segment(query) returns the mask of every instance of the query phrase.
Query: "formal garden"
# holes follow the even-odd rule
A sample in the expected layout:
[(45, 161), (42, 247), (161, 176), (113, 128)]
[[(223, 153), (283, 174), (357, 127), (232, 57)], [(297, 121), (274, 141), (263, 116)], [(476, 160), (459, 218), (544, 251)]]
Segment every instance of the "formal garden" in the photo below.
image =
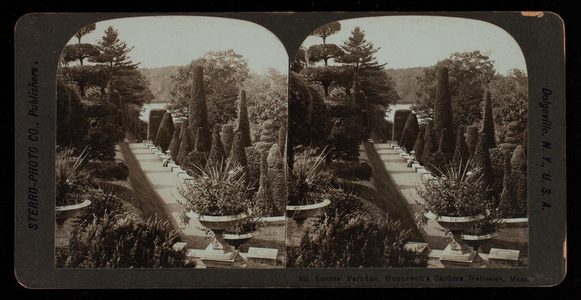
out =
[[(488, 266), (526, 266), (528, 262), (528, 247), (526, 177), (527, 77), (522, 71), (515, 69), (504, 75), (496, 74), (493, 62), (478, 51), (452, 54), (449, 58), (416, 73), (410, 108), (393, 111), (393, 122), (385, 119), (389, 106), (400, 100), (394, 79), (386, 74), (374, 55), (379, 49), (366, 39), (365, 31), (358, 27), (351, 30), (351, 36), (340, 45), (326, 43), (327, 38), (341, 30), (340, 22), (332, 22), (314, 31), (311, 35), (322, 38), (322, 42), (300, 50), (291, 68), (289, 100), (288, 175), (287, 237), (295, 237), (287, 245), (287, 267), (434, 267), (430, 260), (439, 260), (435, 267), (482, 267), (484, 263), (481, 256), (490, 257)], [(406, 164), (411, 174), (418, 173), (418, 179), (405, 183), (415, 186), (413, 201), (423, 208), (421, 213), (415, 212), (401, 198), (403, 192), (386, 195), (397, 186), (386, 189), (381, 182), (393, 180), (393, 174), (386, 175), (384, 163), (376, 151), (379, 144), (386, 145)], [(432, 249), (431, 254), (410, 245), (427, 245), (425, 239), (428, 225), (448, 234), (437, 237), (439, 249)], [(513, 255), (520, 252), (521, 258), (516, 263), (497, 256), (493, 265), (493, 252)]]
[[(62, 52), (57, 77), (56, 195), (55, 266), (69, 268), (192, 268), (211, 267), (280, 268), (500, 267), (528, 265), (527, 137), (527, 75), (517, 68), (501, 76), (495, 69), (494, 61), (478, 51), (455, 53), (431, 66), (404, 70), (386, 70), (387, 62), (379, 62), (375, 55), (381, 49), (368, 40), (364, 29), (356, 26), (342, 45), (330, 43), (330, 38), (342, 30), (340, 22), (332, 22), (310, 33), (323, 43), (300, 48), (287, 76), (271, 68), (260, 75), (249, 71), (246, 58), (232, 50), (208, 52), (185, 65), (150, 70), (142, 69), (128, 57), (133, 48), (120, 40), (118, 31), (109, 26), (96, 44), (82, 43), (82, 38), (95, 30), (94, 24), (81, 29), (75, 36), (77, 43), (68, 44)], [(141, 117), (145, 106), (153, 102), (164, 103), (163, 108), (151, 108), (145, 120)], [(393, 105), (406, 101), (410, 108), (392, 110)], [(160, 190), (165, 188), (176, 189), (176, 194)]]
[[(286, 198), (284, 159), (286, 144), (286, 76), (273, 69), (264, 74), (250, 73), (243, 57), (232, 50), (211, 52), (176, 70), (170, 79), (166, 109), (151, 109), (146, 122), (139, 117), (145, 104), (157, 99), (150, 89), (150, 81), (128, 55), (133, 48), (120, 40), (118, 31), (110, 26), (96, 44), (81, 43), (82, 37), (96, 29), (92, 24), (75, 34), (79, 43), (67, 45), (61, 56), (57, 82), (56, 229), (56, 266), (71, 268), (142, 268), (211, 267), (192, 255), (191, 249), (202, 248), (202, 259), (231, 261), (238, 260), (243, 249), (248, 252), (247, 243), (259, 249), (270, 247), (281, 253), (276, 262), (281, 266), (284, 259), (284, 209)], [(180, 222), (176, 222), (168, 209), (167, 199), (157, 191), (156, 184), (142, 168), (147, 161), (134, 149), (139, 143), (161, 153), (159, 162), (179, 184), (181, 211)], [(208, 238), (196, 238), (185, 234), (180, 225), (188, 224), (192, 217), (213, 240), (208, 246)], [(266, 267), (258, 261), (255, 267)]]

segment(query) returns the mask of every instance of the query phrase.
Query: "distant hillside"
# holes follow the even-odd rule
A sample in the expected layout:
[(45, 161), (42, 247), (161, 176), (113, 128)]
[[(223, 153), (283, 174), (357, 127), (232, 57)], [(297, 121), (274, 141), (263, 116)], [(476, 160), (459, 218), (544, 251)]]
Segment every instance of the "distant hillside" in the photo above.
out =
[(396, 84), (396, 90), (400, 97), (399, 104), (410, 104), (415, 103), (415, 98), (414, 91), (417, 85), (416, 78), (422, 75), (426, 67), (413, 67), (415, 68), (395, 69), (388, 69), (384, 70), (392, 79)]
[(170, 67), (150, 68), (139, 68), (143, 76), (145, 76), (150, 82), (150, 89), (153, 94), (156, 98), (151, 103), (165, 103), (170, 101), (169, 94), (169, 89), (171, 81), (171, 75), (175, 74), (179, 67), (177, 66), (168, 66)]

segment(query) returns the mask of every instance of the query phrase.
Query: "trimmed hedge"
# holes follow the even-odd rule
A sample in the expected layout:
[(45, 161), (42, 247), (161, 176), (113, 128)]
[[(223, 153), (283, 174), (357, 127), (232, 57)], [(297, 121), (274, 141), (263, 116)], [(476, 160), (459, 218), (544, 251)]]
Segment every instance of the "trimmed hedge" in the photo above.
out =
[(160, 123), (154, 144), (161, 147), (163, 152), (168, 150), (171, 140), (173, 136), (174, 128), (173, 118), (170, 112), (166, 112), (163, 116)]
[(161, 121), (167, 110), (165, 109), (152, 109), (150, 110), (148, 126), (147, 140), (154, 142), (155, 142)]
[(408, 153), (412, 151), (414, 147), (419, 131), (419, 126), (417, 118), (414, 113), (410, 113), (406, 121), (401, 137), (399, 141), (399, 145), (405, 148)]
[(412, 112), (410, 109), (399, 109), (394, 112), (394, 120), (392, 132), (392, 140), (395, 141), (399, 142), (401, 140), (401, 136), (403, 132), (406, 122), (409, 116)]

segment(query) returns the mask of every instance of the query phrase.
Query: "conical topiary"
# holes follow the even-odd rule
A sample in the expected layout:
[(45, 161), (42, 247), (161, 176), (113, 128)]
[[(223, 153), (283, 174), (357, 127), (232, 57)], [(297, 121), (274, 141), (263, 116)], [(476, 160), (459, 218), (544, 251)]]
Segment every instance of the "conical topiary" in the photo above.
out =
[(444, 153), (452, 153), (454, 146), (454, 140), (455, 138), (453, 130), (454, 129), (450, 87), (449, 82), (448, 67), (443, 67), (438, 70), (437, 78), (436, 97), (434, 108), (434, 124), (433, 129), (436, 136), (440, 137), (444, 128), (448, 129), (444, 138), (448, 144), (452, 147), (448, 152), (447, 149), (443, 149)]
[(283, 156), (284, 158), (286, 149), (285, 150), (286, 145), (287, 131), (285, 126), (281, 126), (279, 129), (278, 134), (278, 140), (277, 142), (282, 156)]
[(274, 205), (270, 187), (269, 184), (268, 170), (267, 157), (267, 153), (262, 149), (259, 150), (260, 158), (260, 167), (259, 186), (258, 191), (255, 198), (256, 203), (255, 206), (255, 210), (258, 216), (265, 217), (276, 216), (275, 211), (275, 205)]
[(432, 174), (438, 176), (443, 175), (446, 169), (446, 165), (450, 163), (452, 156), (452, 153), (443, 151), (444, 149), (448, 149), (450, 147), (447, 143), (447, 128), (443, 128), (440, 135), (438, 151), (433, 154), (429, 159), (427, 165), (425, 166), (428, 171), (432, 172)]
[(511, 217), (518, 214), (517, 210), (518, 208), (515, 204), (515, 200), (514, 185), (512, 181), (511, 172), (512, 171), (510, 162), (512, 156), (509, 151), (505, 151), (503, 156), (504, 160), (503, 169), (504, 173), (503, 180), (503, 187), (498, 208), (499, 215), (502, 217)]
[(177, 125), (174, 129), (174, 131), (170, 144), (168, 148), (169, 149), (171, 158), (175, 161), (179, 152), (180, 139), (179, 138), (181, 130), (180, 126), (179, 125), (181, 124), (175, 124)]
[(275, 206), (274, 213), (277, 215), (282, 215), (284, 214), (287, 201), (287, 192), (285, 172), (283, 157), (280, 154), (280, 149), (277, 143), (273, 144), (268, 153), (267, 160), (268, 170), (269, 186), (271, 191), (271, 195), (273, 199)]
[(479, 136), (478, 131), (478, 127), (475, 125), (471, 125), (466, 128), (466, 143), (470, 156), (473, 156)]
[(436, 151), (437, 153), (438, 145), (434, 133), (432, 129), (433, 123), (430, 119), (426, 124), (425, 135), (425, 139), (424, 148), (422, 153), (421, 160), (424, 166), (427, 166), (430, 158)]
[(230, 124), (224, 124), (223, 126), (222, 124), (221, 141), (223, 145), (226, 157), (229, 157), (232, 146), (232, 144), (234, 137), (234, 133), (233, 126)]
[(168, 149), (172, 139), (174, 130), (173, 118), (170, 112), (166, 112), (163, 116), (160, 123), (154, 145), (161, 147), (164, 153)]
[(421, 160), (424, 147), (425, 143), (425, 139), (424, 138), (425, 134), (426, 126), (420, 126), (417, 138), (413, 148), (415, 158), (418, 163), (422, 164)]
[(524, 148), (519, 145), (514, 151), (510, 162), (511, 166), (511, 176), (513, 181), (514, 187), (515, 206), (521, 211), (521, 215), (518, 217), (526, 217), (527, 213), (527, 160)]
[(482, 176), (484, 184), (484, 186), (488, 191), (486, 196), (489, 201), (493, 199), (493, 197), (497, 197), (497, 195), (494, 195), (492, 187), (494, 183), (494, 178), (490, 155), (487, 145), (487, 135), (484, 133), (480, 133), (479, 137), (473, 157), (472, 161), (475, 172), (478, 176)]
[(210, 168), (221, 169), (223, 165), (226, 161), (226, 157), (221, 140), (220, 131), (221, 126), (219, 124), (215, 124), (212, 136), (212, 143), (208, 157), (208, 162), (207, 160), (206, 168)]
[(238, 117), (236, 121), (236, 131), (242, 133), (242, 141), (244, 147), (248, 147), (252, 146), (251, 138), (250, 133), (250, 125), (248, 115), (246, 93), (243, 89), (240, 94), (238, 106)]
[(246, 174), (247, 172), (247, 160), (245, 148), (243, 144), (243, 134), (240, 132), (236, 132), (234, 138), (233, 142), (232, 147), (228, 161), (230, 167), (235, 168), (239, 167), (243, 169), (243, 173)]
[(490, 92), (486, 92), (484, 107), (484, 111), (483, 118), (482, 128), (481, 132), (485, 133), (487, 136), (487, 145), (486, 143), (487, 148), (496, 148), (495, 136), (494, 121), (491, 102), (491, 97)]
[(464, 131), (465, 127), (461, 125), (458, 129), (456, 141), (456, 148), (455, 148), (451, 163), (454, 168), (460, 167), (460, 166), (465, 164), (468, 160), (470, 155), (468, 149), (466, 142)]
[(410, 113), (406, 121), (401, 137), (400, 142), (399, 141), (400, 146), (405, 147), (406, 151), (411, 152), (415, 144), (418, 134), (419, 130), (419, 126), (416, 115), (414, 113)]
[(178, 164), (180, 165), (182, 164), (182, 160), (195, 148), (195, 142), (193, 134), (191, 132), (190, 128), (186, 124), (182, 124), (181, 128), (180, 137), (180, 144), (178, 153), (177, 158), (173, 160)]
[(206, 100), (203, 71), (203, 66), (194, 66), (193, 79), (192, 97), (189, 108), (189, 116), (188, 120), (190, 129), (194, 131), (201, 127), (198, 144), (198, 151), (203, 152), (209, 152), (211, 145), (211, 139), (208, 122)]

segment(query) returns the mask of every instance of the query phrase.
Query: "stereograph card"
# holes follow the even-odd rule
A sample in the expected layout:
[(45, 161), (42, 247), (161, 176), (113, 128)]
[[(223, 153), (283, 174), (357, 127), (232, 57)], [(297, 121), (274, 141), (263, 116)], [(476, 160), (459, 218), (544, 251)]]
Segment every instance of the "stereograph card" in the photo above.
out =
[(565, 277), (567, 261), (565, 150), (565, 23), (553, 12), (396, 12), (98, 13), (33, 13), (22, 16), (15, 25), (15, 112), (15, 209), (14, 272), (19, 284), (33, 289), (277, 287), (292, 288), (455, 287), (541, 287), (558, 285)]

